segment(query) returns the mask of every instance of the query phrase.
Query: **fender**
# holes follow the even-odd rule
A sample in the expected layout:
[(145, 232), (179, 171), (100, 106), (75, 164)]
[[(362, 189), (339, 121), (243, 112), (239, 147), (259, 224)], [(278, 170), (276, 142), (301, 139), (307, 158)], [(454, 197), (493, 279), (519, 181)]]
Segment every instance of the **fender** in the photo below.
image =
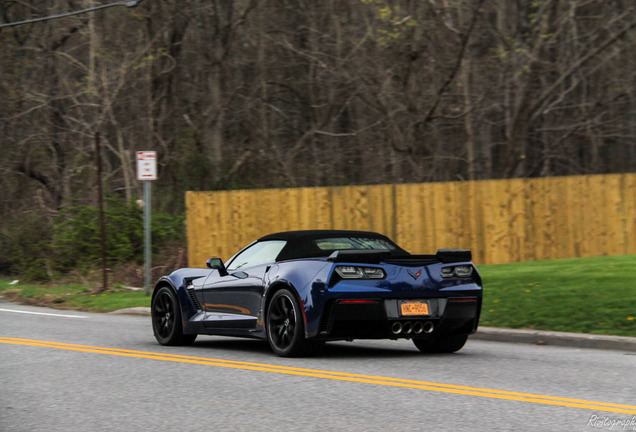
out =
[(155, 295), (159, 288), (166, 286), (173, 290), (179, 301), (181, 312), (181, 318), (184, 331), (188, 332), (188, 320), (198, 312), (188, 295), (186, 287), (192, 280), (206, 277), (210, 274), (211, 270), (198, 268), (182, 268), (174, 271), (168, 275), (160, 278), (155, 285), (151, 299), (151, 302), (154, 301)]

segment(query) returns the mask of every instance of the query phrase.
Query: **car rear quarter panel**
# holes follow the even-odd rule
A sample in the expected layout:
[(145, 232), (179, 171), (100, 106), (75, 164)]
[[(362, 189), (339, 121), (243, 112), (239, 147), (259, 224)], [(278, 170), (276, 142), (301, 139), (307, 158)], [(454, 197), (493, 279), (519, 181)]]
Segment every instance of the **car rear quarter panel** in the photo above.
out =
[(333, 264), (324, 260), (295, 260), (282, 262), (271, 268), (269, 273), (268, 288), (265, 293), (267, 299), (262, 309), (267, 309), (267, 301), (280, 287), (286, 287), (296, 292), (303, 308), (306, 325), (305, 329), (307, 337), (316, 334), (324, 305), (323, 300), (327, 290), (327, 283)]

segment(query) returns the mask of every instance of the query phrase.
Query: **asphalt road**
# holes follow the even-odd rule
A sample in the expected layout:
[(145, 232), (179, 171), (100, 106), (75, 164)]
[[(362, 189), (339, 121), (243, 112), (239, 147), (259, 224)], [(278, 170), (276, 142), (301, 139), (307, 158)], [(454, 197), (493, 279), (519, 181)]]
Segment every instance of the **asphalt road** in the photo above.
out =
[(421, 355), (409, 341), (359, 341), (328, 344), (324, 353), (316, 358), (286, 359), (273, 356), (265, 342), (219, 337), (200, 337), (192, 347), (163, 347), (155, 343), (148, 317), (84, 313), (45, 309), (0, 302), (0, 431), (238, 431), (335, 431), (504, 430), (535, 431), (636, 430), (636, 354), (629, 352), (517, 344), (471, 340), (461, 352), (449, 355)]

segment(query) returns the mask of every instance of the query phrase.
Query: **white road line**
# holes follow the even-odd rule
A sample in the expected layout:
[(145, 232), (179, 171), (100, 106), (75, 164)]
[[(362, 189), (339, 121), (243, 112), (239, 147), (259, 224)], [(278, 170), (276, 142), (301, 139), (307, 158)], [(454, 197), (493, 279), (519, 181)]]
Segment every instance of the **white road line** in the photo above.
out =
[(69, 315), (61, 314), (44, 313), (40, 312), (33, 312), (17, 310), (5, 309), (0, 308), (0, 312), (9, 312), (27, 314), (39, 315), (50, 316), (58, 317), (71, 318), (89, 318), (86, 316)]

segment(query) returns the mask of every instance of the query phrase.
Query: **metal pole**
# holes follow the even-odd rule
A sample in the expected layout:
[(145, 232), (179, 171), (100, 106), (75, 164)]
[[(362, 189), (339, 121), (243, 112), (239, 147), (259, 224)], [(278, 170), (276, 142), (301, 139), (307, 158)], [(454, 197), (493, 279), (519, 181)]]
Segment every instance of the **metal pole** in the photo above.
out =
[(151, 208), (151, 181), (145, 179), (144, 184), (144, 229), (145, 251), (145, 288), (146, 296), (150, 296), (151, 274), (151, 232), (150, 228)]
[(103, 191), (102, 182), (102, 163), (101, 158), (100, 137), (99, 132), (95, 132), (95, 146), (96, 156), (97, 176), (98, 197), (99, 215), (100, 231), (101, 243), (101, 258), (102, 264), (103, 282), (101, 291), (106, 291), (108, 286), (106, 253), (106, 240), (104, 216)]

